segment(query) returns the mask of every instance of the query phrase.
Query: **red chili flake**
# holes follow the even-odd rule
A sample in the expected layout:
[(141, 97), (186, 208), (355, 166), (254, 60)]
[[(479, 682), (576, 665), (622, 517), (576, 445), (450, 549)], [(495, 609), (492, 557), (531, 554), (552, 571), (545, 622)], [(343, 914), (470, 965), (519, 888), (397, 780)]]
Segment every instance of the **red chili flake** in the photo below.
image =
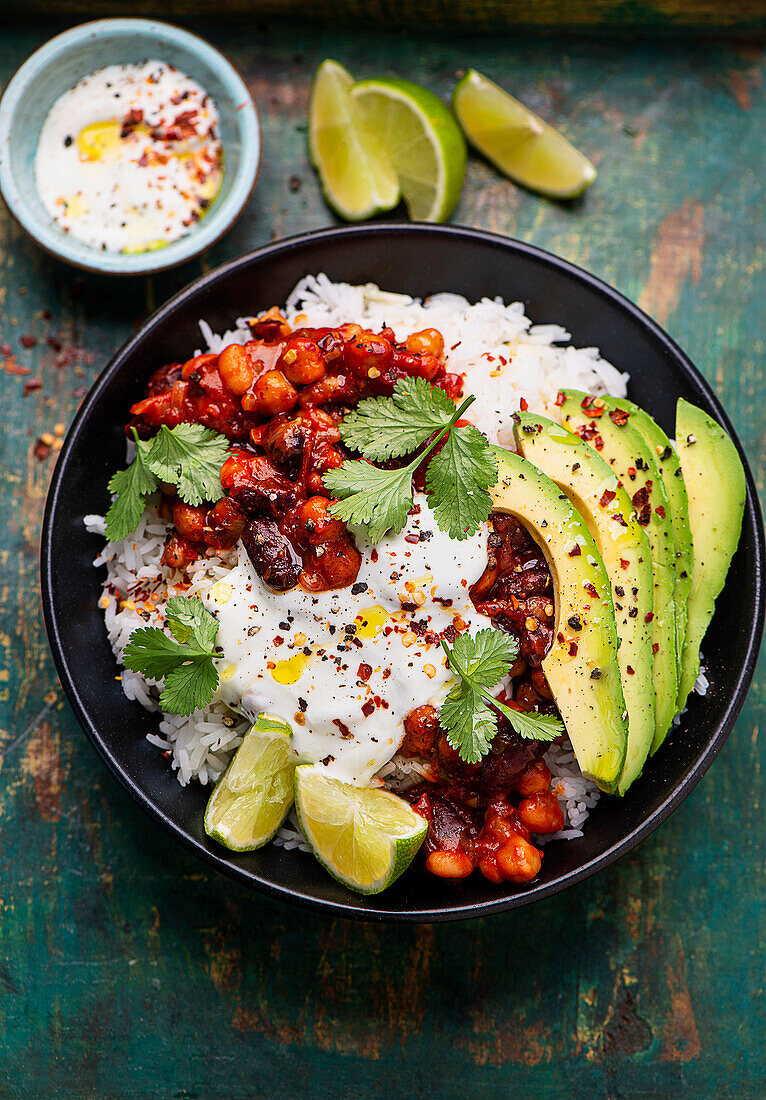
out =
[(645, 486), (635, 492), (631, 499), (636, 513), (636, 519), (640, 525), (645, 526), (650, 522), (651, 516), (651, 506), (649, 502), (649, 489)]
[(624, 427), (628, 422), (630, 414), (627, 410), (618, 409), (614, 409), (609, 412), (610, 419), (619, 427)]
[(568, 551), (568, 556), (572, 557), (576, 557), (581, 555), (581, 548), (579, 544), (575, 543)]
[(522, 397), (519, 402), (520, 410), (524, 412), (528, 410), (528, 402)]
[(31, 373), (30, 368), (23, 366), (17, 362), (16, 358), (12, 356), (5, 360), (4, 366), (6, 373), (16, 376), (25, 376)]
[(666, 516), (666, 511), (664, 506), (660, 505), (655, 507), (655, 511), (657, 515), (664, 519)]
[(626, 666), (626, 670), (628, 674), (633, 675), (635, 674), (635, 671), (630, 665)]
[(629, 560), (620, 558), (620, 563), (621, 567), (624, 571), (628, 569), (630, 564)]
[(600, 499), (600, 503), (601, 507), (607, 507), (614, 499), (616, 495), (614, 491), (607, 489), (603, 493)]
[(333, 724), (337, 725), (344, 739), (353, 739), (353, 735), (348, 726), (343, 722), (339, 719), (335, 718), (337, 719), (333, 719)]
[(362, 712), (365, 717), (370, 717), (374, 713), (375, 707), (374, 701), (370, 699), (365, 702), (361, 708)]
[(415, 544), (419, 543), (420, 539), (418, 534), (409, 533), (405, 537), (405, 541), (411, 544)]
[(377, 563), (379, 557), (377, 549), (373, 548), (371, 552), (371, 559), (373, 563)]
[(578, 644), (572, 640), (569, 644), (568, 651), (569, 655), (573, 657), (577, 655), (578, 651)]
[(33, 378), (25, 381), (23, 385), (23, 395), (26, 396), (30, 393), (42, 389), (42, 384), (41, 379)]
[(373, 670), (371, 666), (367, 663), (360, 663), (357, 674), (358, 678), (366, 682), (369, 680)]
[(19, 341), (21, 345), (25, 348), (32, 348), (36, 346), (37, 340), (35, 336), (30, 334), (24, 334), (19, 337)]
[(565, 640), (566, 640), (564, 635), (560, 630), (557, 634), (557, 640), (559, 644), (564, 644)]
[(51, 448), (40, 439), (38, 439), (35, 444), (33, 451), (36, 458), (40, 461), (44, 461), (48, 456), (50, 454)]
[(601, 451), (604, 446), (604, 441), (600, 434), (597, 433), (593, 439), (593, 444), (596, 450)]
[(615, 512), (610, 518), (619, 523), (622, 527), (627, 527), (628, 525), (621, 512)]
[(653, 612), (648, 612), (645, 616), (645, 623), (649, 623), (653, 620), (654, 614), (653, 616)]
[(280, 636), (275, 636), (273, 639), (273, 644), (278, 647), (284, 643), (284, 638)]
[(653, 654), (656, 654), (659, 650), (659, 644), (655, 643), (654, 645), (653, 643), (652, 650)]
[(556, 407), (562, 407), (566, 399), (565, 395), (562, 391), (558, 391), (557, 395), (554, 403)]
[(585, 590), (589, 592), (594, 598), (600, 598), (597, 590), (593, 584), (589, 582), (585, 582), (583, 586)]

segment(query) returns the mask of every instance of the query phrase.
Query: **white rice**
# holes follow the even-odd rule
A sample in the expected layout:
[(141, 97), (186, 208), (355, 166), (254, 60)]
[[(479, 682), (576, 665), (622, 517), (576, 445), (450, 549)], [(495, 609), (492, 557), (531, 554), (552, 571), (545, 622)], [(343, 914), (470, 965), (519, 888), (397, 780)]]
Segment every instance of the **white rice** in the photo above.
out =
[[(498, 297), (470, 304), (463, 297), (443, 292), (424, 301), (386, 292), (371, 284), (360, 286), (332, 282), (323, 274), (302, 278), (287, 301), (285, 315), (292, 325), (333, 327), (349, 321), (377, 330), (388, 324), (400, 339), (420, 329), (434, 327), (444, 335), (448, 371), (467, 375), (466, 391), (478, 394), (470, 413), (497, 426), (494, 436), (501, 443), (512, 443), (511, 416), (523, 397), (531, 410), (546, 411), (562, 387), (625, 396), (628, 376), (600, 357), (597, 349), (568, 347), (569, 333), (557, 324), (532, 325), (520, 302), (505, 305)], [(93, 564), (107, 567), (101, 600), (109, 640), (119, 664), (132, 630), (145, 625), (163, 625), (163, 603), (173, 595), (196, 595), (224, 576), (237, 563), (237, 549), (221, 554), (210, 550), (183, 575), (160, 564), (169, 526), (150, 504), (134, 534), (120, 543), (107, 543)], [(218, 701), (188, 717), (163, 713), (158, 732), (147, 737), (169, 760), (180, 783), (213, 783), (223, 773), (249, 722)], [(600, 795), (595, 783), (581, 775), (570, 745), (553, 745), (544, 758), (554, 777), (553, 788), (567, 819), (567, 828), (551, 836), (538, 837), (536, 842), (579, 837), (586, 818)], [(426, 777), (428, 766), (398, 755), (378, 773), (390, 788), (400, 790)], [(125, 695), (150, 710), (158, 712), (158, 684), (124, 668), (119, 677)], [(247, 318), (239, 318), (231, 330), (217, 336), (204, 319), (199, 322), (206, 350), (217, 352), (232, 342), (244, 343), (252, 337)], [(292, 814), (273, 842), (288, 849), (308, 850)], [(104, 517), (87, 515), (84, 520), (89, 531), (104, 536)]]

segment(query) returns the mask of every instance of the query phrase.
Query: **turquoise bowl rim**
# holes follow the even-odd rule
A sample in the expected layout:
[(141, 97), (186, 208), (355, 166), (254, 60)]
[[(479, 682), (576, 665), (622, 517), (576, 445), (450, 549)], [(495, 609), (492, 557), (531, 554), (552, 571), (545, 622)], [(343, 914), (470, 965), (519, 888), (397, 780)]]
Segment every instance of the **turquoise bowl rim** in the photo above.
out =
[[(262, 131), (257, 109), (242, 77), (229, 60), (206, 40), (187, 30), (159, 20), (134, 18), (107, 18), (78, 25), (52, 38), (29, 57), (10, 80), (0, 101), (0, 192), (13, 215), (26, 232), (46, 251), (65, 262), (86, 270), (109, 274), (148, 274), (176, 266), (198, 255), (217, 241), (238, 219), (248, 202), (259, 173), (262, 149)], [(209, 68), (214, 70), (226, 89), (241, 137), (241, 158), (228, 193), (187, 235), (157, 251), (133, 254), (98, 251), (61, 232), (50, 219), (41, 217), (21, 192), (11, 167), (12, 124), (20, 99), (32, 89), (38, 77), (84, 40), (98, 37), (102, 32), (133, 37), (140, 36), (172, 41), (187, 52), (198, 56)], [(225, 106), (218, 101), (219, 111), (224, 112)]]

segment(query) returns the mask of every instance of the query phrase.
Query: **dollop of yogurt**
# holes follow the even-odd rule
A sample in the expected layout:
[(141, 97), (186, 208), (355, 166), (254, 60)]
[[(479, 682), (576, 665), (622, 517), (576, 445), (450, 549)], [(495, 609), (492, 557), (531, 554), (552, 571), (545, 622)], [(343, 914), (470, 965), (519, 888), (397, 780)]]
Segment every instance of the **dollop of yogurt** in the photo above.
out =
[(385, 537), (375, 548), (359, 544), (364, 559), (356, 582), (352, 587), (313, 594), (299, 587), (277, 594), (261, 582), (242, 547), (238, 566), (203, 595), (206, 606), (218, 616), (220, 698), (229, 705), (252, 717), (265, 710), (280, 714), (293, 727), (293, 746), (301, 761), (316, 763), (338, 778), (365, 786), (396, 752), (403, 736), (403, 720), (412, 709), (426, 702), (440, 703), (453, 679), (438, 638), (489, 624), (472, 605), (468, 589), (486, 568), (488, 523), (472, 537), (458, 542), (439, 530), (424, 495), (415, 493), (416, 509), (401, 534)]
[(141, 252), (158, 248), (187, 234), (204, 214), (220, 188), (223, 170), (223, 148), (217, 133), (218, 113), (210, 96), (196, 81), (164, 61), (148, 60), (139, 64), (112, 65), (86, 76), (56, 100), (44, 121), (36, 149), (35, 182), (43, 206), (63, 230), (95, 249), (106, 251)]

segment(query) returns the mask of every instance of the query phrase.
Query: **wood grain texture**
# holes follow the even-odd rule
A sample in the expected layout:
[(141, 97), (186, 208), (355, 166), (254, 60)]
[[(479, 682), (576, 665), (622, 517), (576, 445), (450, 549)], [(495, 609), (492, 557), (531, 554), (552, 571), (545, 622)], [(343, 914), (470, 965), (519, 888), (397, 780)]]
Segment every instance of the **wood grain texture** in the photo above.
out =
[[(447, 97), (458, 69), (473, 64), (560, 125), (599, 164), (599, 180), (583, 199), (569, 205), (550, 204), (513, 187), (475, 158), (454, 221), (504, 232), (560, 253), (608, 280), (659, 317), (717, 388), (748, 450), (761, 490), (766, 466), (766, 402), (764, 396), (766, 226), (763, 61), (761, 48), (717, 43), (473, 40), (468, 46), (414, 36), (255, 28), (216, 34), (202, 27), (241, 66), (260, 104), (265, 130), (265, 165), (252, 201), (238, 227), (202, 261), (155, 279), (112, 282), (69, 270), (39, 253), (0, 206), (0, 361), (3, 383), (0, 678), (0, 1096), (17, 1098), (107, 1098), (386, 1097), (586, 1096), (614, 1100), (669, 1100), (685, 1096), (758, 1100), (766, 1093), (763, 980), (765, 890), (761, 736), (766, 704), (763, 661), (739, 722), (710, 775), (657, 834), (599, 877), (529, 910), (453, 926), (376, 928), (330, 919), (261, 898), (209, 872), (159, 833), (106, 774), (63, 701), (45, 641), (39, 604), (36, 541), (53, 456), (34, 457), (39, 435), (71, 420), (84, 388), (150, 309), (205, 268), (270, 239), (331, 222), (305, 155), (305, 107), (311, 72), (328, 53), (360, 76), (396, 72), (416, 77)], [(48, 35), (42, 28), (0, 37), (0, 82)]]
[[(514, 32), (523, 27), (547, 33), (570, 29), (599, 33), (616, 28), (650, 30), (657, 33), (687, 29), (755, 33), (766, 29), (766, 3), (762, 0), (599, 0), (405, 0), (295, 0), (223, 0), (215, 8), (226, 19), (257, 18), (261, 19), (306, 20), (339, 26), (351, 24), (392, 28), (430, 27), (444, 30)], [(93, 18), (131, 14), (169, 19), (206, 17), (210, 11), (208, 0), (164, 0), (160, 12), (156, 0), (134, 0), (128, 8), (119, 0), (24, 0), (16, 5), (10, 0), (11, 16), (20, 22), (35, 17)]]

